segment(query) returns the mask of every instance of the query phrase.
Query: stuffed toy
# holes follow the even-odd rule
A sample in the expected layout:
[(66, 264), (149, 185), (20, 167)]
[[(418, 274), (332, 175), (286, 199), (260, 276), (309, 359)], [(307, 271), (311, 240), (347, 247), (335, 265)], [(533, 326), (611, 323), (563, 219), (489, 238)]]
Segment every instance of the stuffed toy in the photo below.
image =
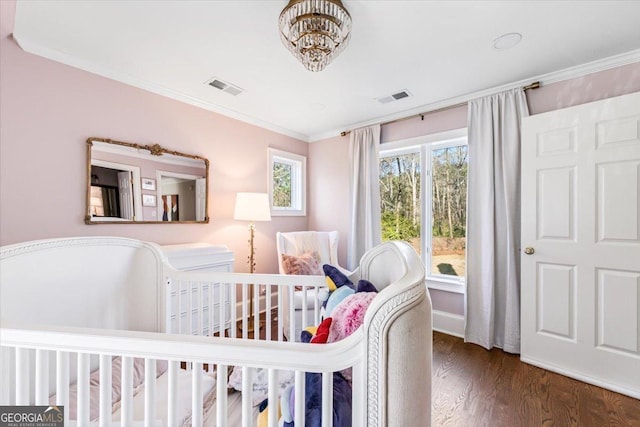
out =
[(324, 264), (322, 268), (324, 272), (326, 277), (325, 279), (330, 292), (334, 291), (338, 288), (343, 286), (347, 286), (355, 290), (353, 283), (348, 277), (335, 267), (328, 264)]
[(343, 286), (338, 288), (334, 291), (330, 293), (325, 305), (324, 310), (324, 316), (328, 317), (332, 316), (332, 312), (343, 300), (349, 296), (354, 294), (355, 290), (347, 286)]
[[(329, 265), (323, 265), (329, 290), (328, 295), (323, 304), (325, 308), (324, 319), (318, 327), (307, 327), (301, 333), (301, 342), (320, 344), (335, 342), (348, 337), (363, 323), (365, 314), (368, 307), (377, 294), (377, 290), (373, 284), (366, 280), (359, 280), (356, 287), (350, 279), (336, 268)], [(343, 371), (333, 373), (333, 426), (338, 427), (351, 427), (352, 394), (351, 385), (351, 368)], [(305, 377), (305, 425), (312, 427), (321, 427), (322, 405), (322, 374), (306, 372)], [(295, 409), (295, 386), (288, 386), (279, 398), (279, 425), (286, 427), (294, 427)], [(267, 420), (267, 405), (264, 401), (260, 408), (261, 412), (259, 420)]]
[(322, 344), (326, 343), (329, 335), (330, 328), (332, 321), (332, 317), (326, 317), (321, 323), (318, 327), (315, 335), (311, 338), (310, 343), (317, 344)]

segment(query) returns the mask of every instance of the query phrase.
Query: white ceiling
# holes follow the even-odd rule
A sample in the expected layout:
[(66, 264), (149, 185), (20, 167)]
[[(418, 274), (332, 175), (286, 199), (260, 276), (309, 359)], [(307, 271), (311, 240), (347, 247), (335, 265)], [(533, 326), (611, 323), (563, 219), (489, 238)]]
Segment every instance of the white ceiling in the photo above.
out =
[[(353, 18), (352, 37), (348, 48), (321, 73), (308, 72), (281, 44), (277, 27), (278, 15), (288, 1), (67, 1), (18, 1), (13, 35), (24, 50), (308, 141), (336, 135), (342, 130), (430, 109), (475, 93), (617, 55), (640, 59), (640, 1), (342, 1)], [(523, 35), (522, 43), (509, 50), (495, 50), (491, 44), (499, 35), (516, 31)], [(247, 91), (235, 97), (206, 85), (213, 76), (236, 85)], [(382, 105), (374, 99), (407, 89), (414, 97)]]

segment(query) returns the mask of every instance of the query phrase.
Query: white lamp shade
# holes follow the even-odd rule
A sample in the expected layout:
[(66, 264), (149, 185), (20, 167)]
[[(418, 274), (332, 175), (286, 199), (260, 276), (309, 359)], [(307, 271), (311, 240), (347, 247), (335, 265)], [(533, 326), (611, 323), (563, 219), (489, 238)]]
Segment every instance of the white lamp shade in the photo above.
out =
[(236, 201), (234, 213), (234, 220), (259, 221), (271, 221), (270, 205), (267, 193), (255, 193), (239, 192), (236, 196)]

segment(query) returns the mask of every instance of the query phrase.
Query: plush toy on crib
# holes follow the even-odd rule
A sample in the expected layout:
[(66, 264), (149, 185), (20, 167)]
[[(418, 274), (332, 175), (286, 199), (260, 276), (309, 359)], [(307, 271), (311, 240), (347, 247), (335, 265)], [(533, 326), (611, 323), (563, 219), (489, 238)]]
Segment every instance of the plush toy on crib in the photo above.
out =
[[(365, 280), (360, 280), (355, 287), (350, 279), (336, 268), (329, 265), (324, 265), (323, 270), (327, 279), (328, 290), (322, 298), (324, 309), (324, 318), (320, 325), (306, 328), (301, 332), (301, 341), (314, 344), (332, 343), (344, 339), (353, 333), (363, 322), (367, 308), (377, 294), (377, 290), (374, 285)], [(347, 369), (341, 372), (333, 372), (333, 426), (338, 427), (348, 427), (352, 426), (351, 369)], [(322, 410), (322, 373), (305, 373), (305, 425), (309, 427), (320, 427)], [(294, 427), (295, 390), (293, 386), (289, 386), (281, 393), (278, 410), (279, 426), (288, 427)], [(258, 417), (258, 427), (266, 427), (268, 418), (268, 405), (266, 399), (260, 406), (261, 412)]]

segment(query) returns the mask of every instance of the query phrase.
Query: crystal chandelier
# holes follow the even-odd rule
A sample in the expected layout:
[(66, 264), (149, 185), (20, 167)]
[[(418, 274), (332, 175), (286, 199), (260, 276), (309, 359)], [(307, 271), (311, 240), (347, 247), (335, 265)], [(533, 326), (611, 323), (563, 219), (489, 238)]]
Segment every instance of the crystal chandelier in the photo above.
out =
[(323, 70), (329, 63), (343, 51), (349, 41), (352, 20), (349, 14), (340, 0), (291, 0), (281, 13), (279, 19), (279, 28), (282, 41), (295, 57), (309, 70), (314, 72)]

